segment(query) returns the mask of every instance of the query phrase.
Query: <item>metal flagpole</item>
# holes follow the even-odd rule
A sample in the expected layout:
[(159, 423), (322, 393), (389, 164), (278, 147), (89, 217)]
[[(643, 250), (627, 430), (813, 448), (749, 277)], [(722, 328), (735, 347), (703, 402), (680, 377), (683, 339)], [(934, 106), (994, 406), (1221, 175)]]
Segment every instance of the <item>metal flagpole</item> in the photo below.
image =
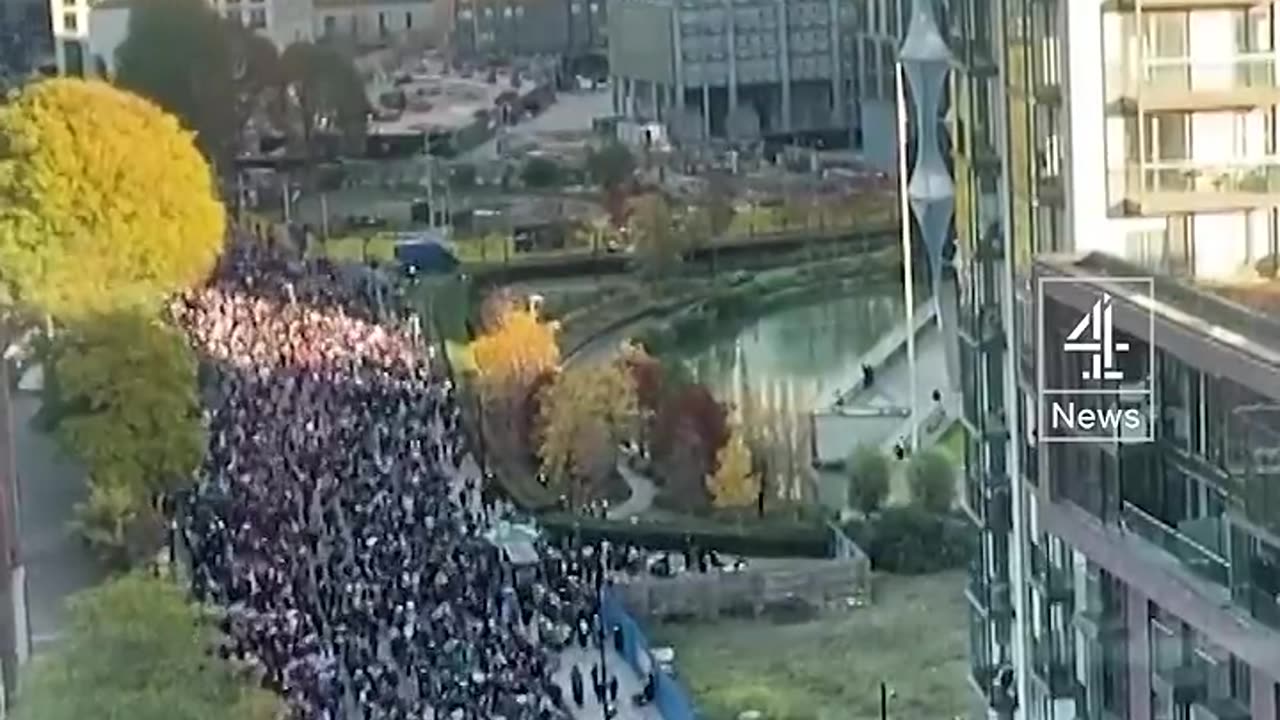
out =
[(908, 124), (905, 91), (905, 75), (902, 63), (895, 63), (895, 77), (898, 135), (898, 161), (901, 238), (904, 274), (904, 298), (906, 310), (906, 340), (909, 381), (911, 432), (911, 451), (919, 450), (919, 425), (920, 421), (915, 344), (915, 324), (913, 251), (911, 239), (911, 213), (908, 194)]

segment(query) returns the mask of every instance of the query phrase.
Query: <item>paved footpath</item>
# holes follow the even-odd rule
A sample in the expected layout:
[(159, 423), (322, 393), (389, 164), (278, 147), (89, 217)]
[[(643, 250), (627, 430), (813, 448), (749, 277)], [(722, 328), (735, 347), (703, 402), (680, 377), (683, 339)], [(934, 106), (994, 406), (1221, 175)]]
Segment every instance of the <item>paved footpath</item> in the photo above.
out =
[(95, 584), (105, 576), (87, 547), (77, 536), (71, 526), (75, 505), (86, 497), (85, 471), (60, 448), (54, 438), (39, 431), (31, 422), (40, 407), (39, 395), (30, 392), (16, 391), (12, 393), (15, 458), (18, 476), (17, 507), (20, 556), (26, 571), (27, 615), (34, 652), (56, 638), (66, 621), (65, 600), (71, 594)]
[[(585, 650), (575, 645), (560, 653), (561, 664), (555, 676), (564, 691), (564, 695), (576, 720), (604, 720), (603, 709), (596, 700), (590, 688), (590, 672), (592, 667), (599, 664), (599, 648), (591, 647)], [(609, 673), (617, 677), (619, 682), (616, 720), (661, 720), (661, 716), (656, 707), (651, 704), (644, 707), (636, 707), (630, 698), (640, 692), (643, 684), (622, 657), (610, 648), (605, 657)], [(576, 662), (584, 677), (586, 701), (581, 708), (573, 705), (569, 679), (571, 668)]]

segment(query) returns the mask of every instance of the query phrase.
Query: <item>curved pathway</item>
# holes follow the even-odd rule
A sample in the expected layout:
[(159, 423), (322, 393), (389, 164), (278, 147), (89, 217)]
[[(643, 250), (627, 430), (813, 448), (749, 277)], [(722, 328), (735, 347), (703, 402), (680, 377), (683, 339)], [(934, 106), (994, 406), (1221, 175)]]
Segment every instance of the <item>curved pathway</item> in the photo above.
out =
[(632, 469), (625, 459), (620, 459), (617, 463), (617, 470), (629, 487), (631, 492), (630, 497), (620, 505), (610, 508), (606, 515), (610, 519), (625, 519), (644, 513), (652, 507), (654, 499), (657, 493), (656, 487), (652, 479)]

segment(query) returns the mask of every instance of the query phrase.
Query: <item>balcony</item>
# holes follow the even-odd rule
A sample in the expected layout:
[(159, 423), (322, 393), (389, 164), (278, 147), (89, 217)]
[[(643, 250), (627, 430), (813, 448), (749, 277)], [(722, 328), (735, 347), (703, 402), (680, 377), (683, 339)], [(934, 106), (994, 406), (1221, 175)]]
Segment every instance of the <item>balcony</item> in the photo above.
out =
[(1210, 698), (1194, 703), (1191, 707), (1190, 720), (1252, 720), (1251, 711), (1241, 703), (1233, 699), (1227, 698)]
[(1269, 4), (1270, 0), (1111, 0), (1104, 6), (1110, 10), (1125, 12), (1132, 12), (1140, 8), (1145, 11), (1245, 8)]
[(1133, 164), (1112, 178), (1122, 184), (1125, 208), (1130, 213), (1144, 215), (1161, 215), (1263, 208), (1280, 205), (1280, 157), (1262, 157), (1255, 159), (1211, 162), (1194, 160), (1155, 161)]
[(1221, 520), (1214, 518), (1204, 518), (1182, 522), (1178, 528), (1170, 527), (1162, 521), (1152, 516), (1133, 503), (1126, 501), (1122, 505), (1121, 520), (1126, 530), (1143, 538), (1179, 560), (1182, 564), (1199, 577), (1222, 587), (1229, 587), (1230, 569), (1228, 561), (1220, 554), (1211, 548), (1221, 543)]
[(1113, 65), (1107, 69), (1109, 99), (1126, 112), (1184, 112), (1236, 108), (1266, 107), (1280, 103), (1280, 86), (1277, 86), (1276, 56), (1268, 51), (1235, 55), (1218, 61), (1187, 57), (1145, 57), (1127, 65)]

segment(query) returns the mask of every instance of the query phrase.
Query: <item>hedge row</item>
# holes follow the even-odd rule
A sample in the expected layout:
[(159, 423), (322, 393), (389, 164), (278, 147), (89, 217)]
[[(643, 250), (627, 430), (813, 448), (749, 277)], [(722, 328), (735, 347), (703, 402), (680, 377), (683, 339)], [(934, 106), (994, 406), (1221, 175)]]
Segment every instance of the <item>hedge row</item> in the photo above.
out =
[(951, 515), (939, 515), (914, 506), (892, 506), (867, 519), (848, 522), (844, 527), (846, 534), (867, 553), (875, 570), (904, 575), (919, 575), (966, 567), (975, 550), (976, 532), (967, 518)]
[(538, 517), (539, 525), (553, 538), (577, 536), (588, 543), (607, 539), (610, 543), (639, 545), (653, 550), (682, 551), (691, 544), (699, 548), (731, 554), (759, 557), (830, 557), (831, 532), (822, 525), (778, 522), (751, 523), (743, 526), (716, 523), (711, 521), (632, 522), (579, 516), (566, 513), (548, 513)]

